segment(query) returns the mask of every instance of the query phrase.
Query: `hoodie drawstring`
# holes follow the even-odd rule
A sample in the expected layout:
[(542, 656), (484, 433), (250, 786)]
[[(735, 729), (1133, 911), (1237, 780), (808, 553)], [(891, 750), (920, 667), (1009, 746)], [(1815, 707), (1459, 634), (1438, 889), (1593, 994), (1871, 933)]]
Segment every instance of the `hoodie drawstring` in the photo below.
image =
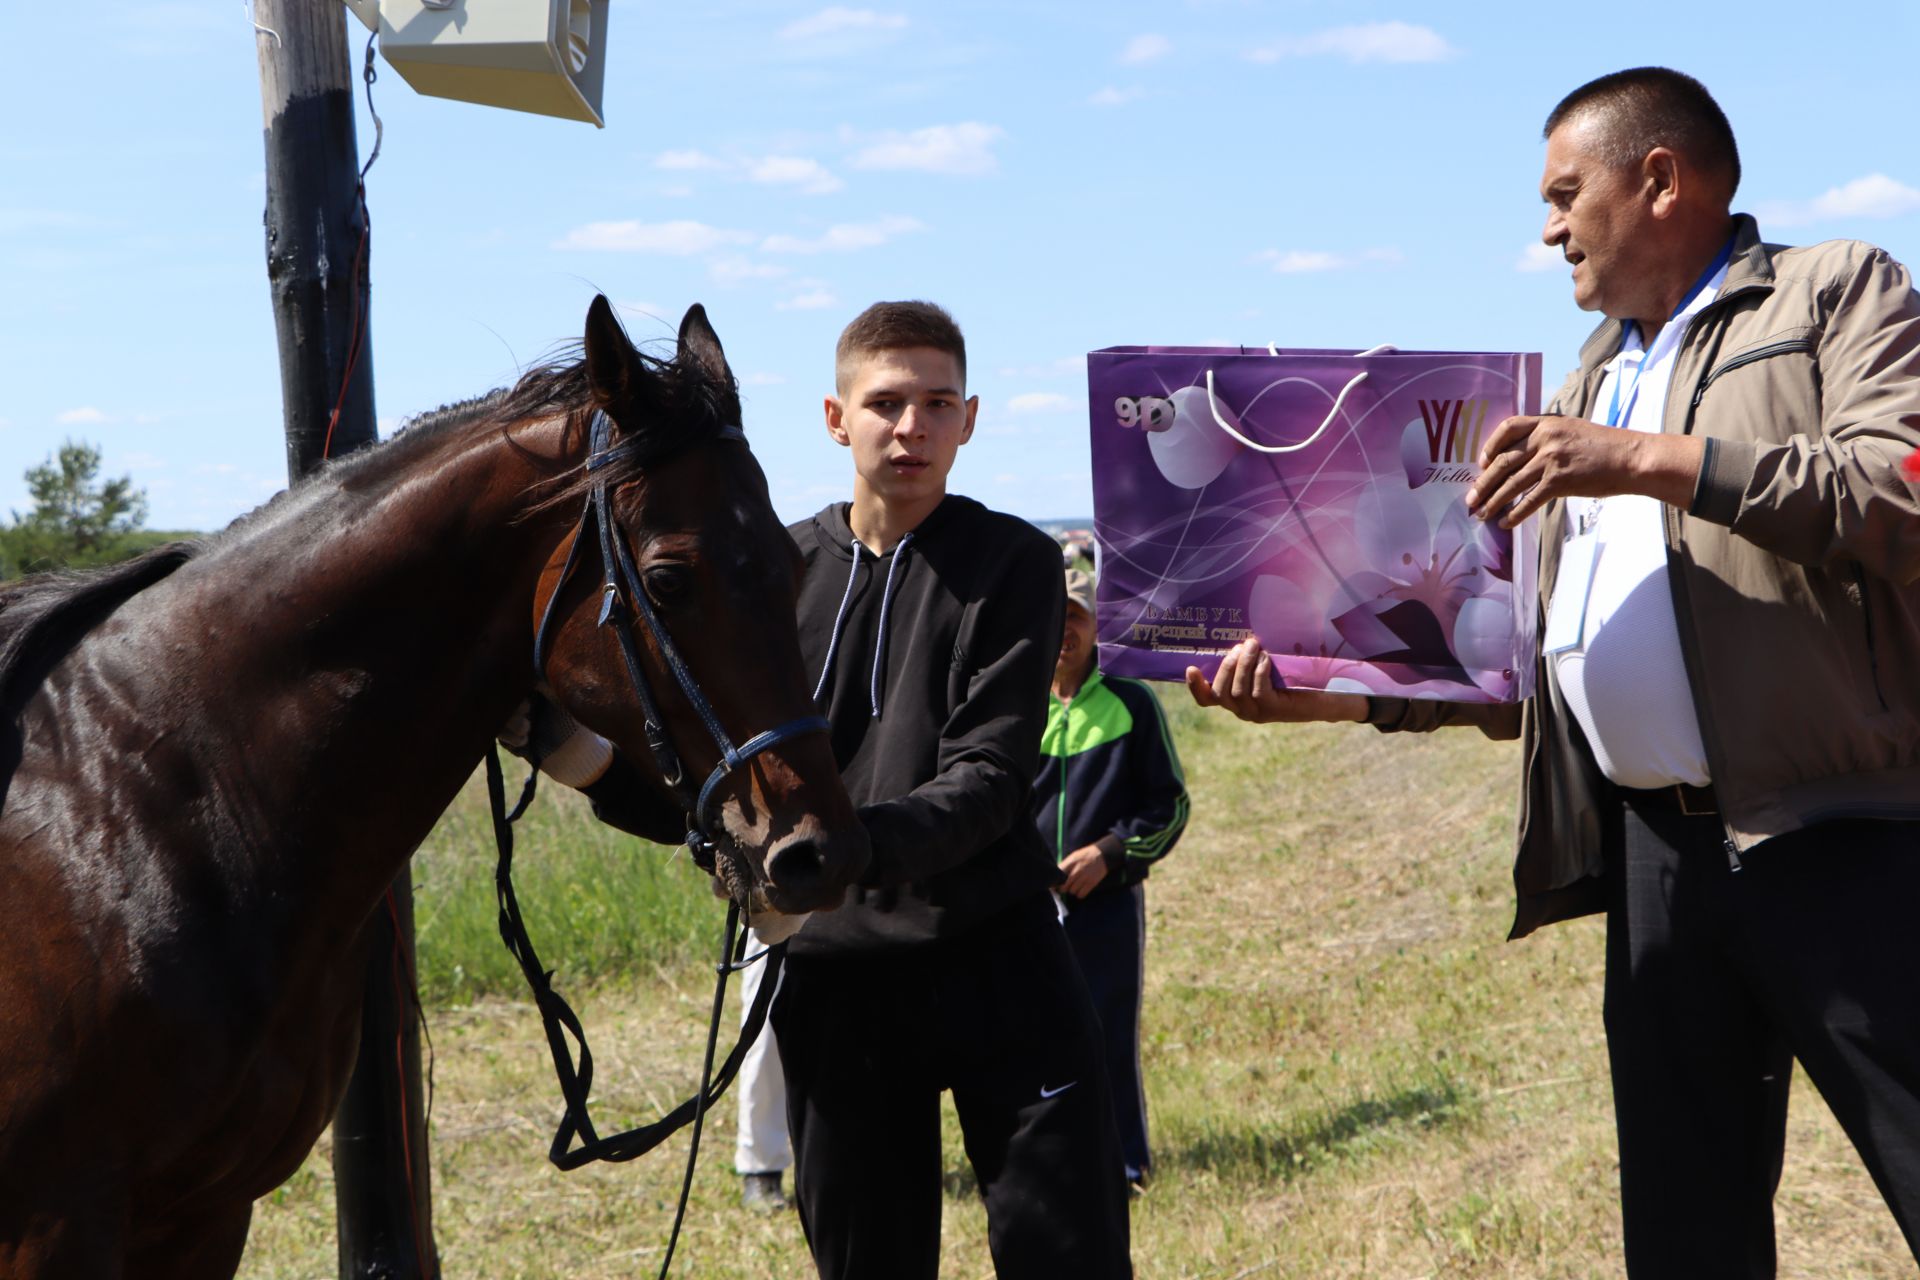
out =
[(850, 544), (852, 562), (846, 587), (835, 617), (823, 666), (813, 697), (815, 704), (819, 702), (833, 667), (834, 656), (856, 580), (863, 547), (856, 537)]
[[(881, 713), (881, 683), (884, 670), (892, 587), (903, 554), (913, 538), (913, 533), (907, 533), (894, 549), (883, 588), (870, 685), (870, 705), (872, 718), (878, 718)], [(850, 544), (852, 562), (846, 587), (835, 617), (821, 673), (813, 694), (814, 702), (819, 703), (832, 672), (835, 655), (857, 578), (863, 547), (856, 537)]]
[(874, 663), (870, 686), (871, 717), (878, 718), (881, 713), (880, 688), (888, 637), (888, 623), (891, 593), (895, 574), (913, 537), (913, 533), (907, 533), (894, 550), (883, 589), (874, 655)]

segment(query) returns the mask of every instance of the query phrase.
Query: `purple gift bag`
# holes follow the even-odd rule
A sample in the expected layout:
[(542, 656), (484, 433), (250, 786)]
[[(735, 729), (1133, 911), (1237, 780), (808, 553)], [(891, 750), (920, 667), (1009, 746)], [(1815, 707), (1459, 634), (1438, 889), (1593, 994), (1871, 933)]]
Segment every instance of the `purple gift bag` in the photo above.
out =
[(1470, 518), (1463, 502), (1482, 441), (1509, 415), (1539, 412), (1540, 355), (1375, 350), (1365, 353), (1247, 348), (1115, 347), (1088, 355), (1096, 539), (1100, 547), (1097, 610), (1101, 667), (1116, 674), (1177, 681), (1191, 664), (1212, 675), (1222, 653), (1248, 634), (1259, 638), (1286, 683), (1296, 687), (1470, 702), (1518, 701), (1532, 692), (1536, 641), (1535, 520), (1512, 532)]

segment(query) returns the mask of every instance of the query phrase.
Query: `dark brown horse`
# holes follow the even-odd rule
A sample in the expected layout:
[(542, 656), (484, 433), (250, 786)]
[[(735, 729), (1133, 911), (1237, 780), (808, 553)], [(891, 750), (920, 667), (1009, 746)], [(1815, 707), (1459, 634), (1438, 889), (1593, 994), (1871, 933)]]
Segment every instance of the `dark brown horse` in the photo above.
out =
[[(534, 627), (557, 589), (545, 685), (575, 719), (610, 739), (659, 792), (638, 807), (653, 835), (677, 842), (686, 820), (654, 770), (636, 695), (611, 628), (599, 627), (600, 575), (560, 572), (589, 481), (604, 479), (644, 590), (734, 742), (813, 713), (792, 623), (799, 556), (771, 510), (763, 474), (735, 432), (740, 406), (719, 344), (699, 307), (687, 313), (670, 363), (636, 353), (601, 298), (589, 312), (584, 360), (534, 371), (510, 390), (433, 414), (384, 446), (331, 466), (203, 545), (170, 548), (90, 578), (31, 581), (0, 596), (0, 1185), (0, 1278), (229, 1277), (240, 1259), (253, 1202), (295, 1171), (334, 1112), (354, 1053), (361, 982), (355, 939), (382, 892), (473, 771), (498, 729), (534, 687)], [(796, 913), (832, 903), (869, 854), (822, 734), (791, 737), (716, 786), (720, 872), (764, 908)], [(649, 672), (671, 739), (696, 782), (715, 766), (717, 749), (672, 677)], [(586, 476), (587, 422), (595, 407), (611, 418), (616, 446), (595, 476)], [(641, 667), (658, 666), (658, 647), (639, 635)]]

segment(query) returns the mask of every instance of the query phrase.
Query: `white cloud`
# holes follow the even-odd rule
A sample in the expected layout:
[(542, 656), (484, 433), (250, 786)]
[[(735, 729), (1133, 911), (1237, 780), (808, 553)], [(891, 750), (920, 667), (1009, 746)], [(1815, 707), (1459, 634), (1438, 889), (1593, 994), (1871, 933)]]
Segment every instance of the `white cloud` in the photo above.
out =
[(153, 453), (136, 451), (118, 457), (115, 461), (115, 470), (123, 467), (133, 471), (145, 472), (166, 469), (169, 464), (166, 459)]
[(869, 9), (856, 9), (840, 6), (831, 6), (811, 16), (794, 21), (780, 31), (780, 39), (792, 42), (816, 40), (826, 37), (856, 33), (883, 33), (900, 31), (908, 25), (908, 18), (902, 14), (881, 12)]
[(709, 272), (716, 282), (726, 286), (733, 286), (756, 280), (768, 280), (783, 277), (790, 272), (790, 268), (777, 264), (755, 262), (743, 256), (733, 255), (713, 261)]
[(552, 246), (558, 249), (656, 253), (680, 256), (698, 255), (729, 245), (750, 243), (754, 238), (751, 233), (713, 227), (696, 221), (678, 220), (652, 224), (629, 220), (590, 223), (573, 229)]
[(1026, 414), (1058, 412), (1074, 408), (1074, 401), (1066, 395), (1050, 392), (1030, 392), (1016, 395), (1010, 398), (1007, 403), (1008, 411), (1014, 414)]
[(1770, 203), (1761, 206), (1756, 215), (1762, 226), (1773, 225), (1797, 226), (1815, 222), (1833, 220), (1889, 218), (1920, 212), (1920, 191), (1883, 174), (1873, 173), (1831, 189), (1812, 200)]
[(727, 163), (696, 149), (681, 149), (662, 152), (654, 161), (654, 168), (672, 171), (702, 171), (724, 169)]
[(1117, 107), (1137, 100), (1144, 95), (1145, 90), (1139, 86), (1131, 86), (1124, 89), (1112, 86), (1107, 86), (1091, 94), (1087, 100), (1090, 105), (1102, 107)]
[(785, 376), (777, 373), (767, 372), (756, 372), (748, 375), (742, 380), (745, 385), (754, 386), (776, 386), (783, 385), (788, 381)]
[(1308, 36), (1285, 38), (1247, 53), (1248, 59), (1258, 63), (1272, 63), (1288, 57), (1338, 56), (1352, 63), (1421, 63), (1442, 61), (1454, 57), (1459, 52), (1432, 28), (1394, 21), (1331, 28)]
[(748, 165), (748, 176), (754, 182), (772, 185), (791, 185), (808, 194), (826, 194), (843, 189), (844, 183), (816, 160), (808, 157), (784, 156), (769, 156)]
[(1074, 355), (1059, 358), (1047, 363), (1018, 366), (1003, 366), (998, 371), (1000, 376), (1012, 379), (1050, 378), (1064, 376), (1085, 377), (1087, 365), (1085, 355)]
[(1007, 486), (1020, 483), (1025, 477), (1016, 473), (1000, 473), (993, 476), (993, 484), (1000, 486)]
[(1253, 256), (1252, 261), (1266, 263), (1278, 274), (1303, 274), (1348, 269), (1371, 263), (1389, 264), (1401, 261), (1403, 257), (1398, 250), (1390, 248), (1373, 248), (1356, 255), (1351, 255), (1320, 251), (1267, 249)]
[(104, 229), (112, 225), (105, 220), (92, 215), (58, 210), (22, 208), (0, 208), (0, 234), (11, 235), (25, 233), (92, 230)]
[(1150, 33), (1137, 36), (1130, 40), (1119, 56), (1119, 62), (1124, 65), (1145, 65), (1165, 57), (1172, 49), (1172, 42), (1162, 35)]
[(113, 421), (110, 417), (98, 408), (90, 406), (82, 406), (59, 412), (54, 419), (56, 423), (62, 425), (102, 425)]
[(840, 224), (829, 227), (822, 235), (811, 239), (782, 234), (770, 235), (759, 244), (762, 252), (807, 254), (825, 252), (845, 252), (880, 246), (900, 235), (923, 230), (925, 225), (912, 217), (888, 216), (873, 222)]
[(816, 289), (776, 303), (776, 310), (812, 310), (823, 309), (835, 305), (838, 300), (834, 294), (824, 289)]
[(851, 162), (855, 168), (888, 171), (909, 170), (975, 177), (995, 172), (998, 164), (991, 147), (1005, 135), (1000, 127), (977, 122), (962, 123), (932, 126), (905, 133), (890, 131), (857, 152)]
[(1567, 264), (1563, 251), (1559, 248), (1538, 242), (1527, 245), (1514, 264), (1514, 269), (1520, 272), (1535, 273), (1549, 271)]

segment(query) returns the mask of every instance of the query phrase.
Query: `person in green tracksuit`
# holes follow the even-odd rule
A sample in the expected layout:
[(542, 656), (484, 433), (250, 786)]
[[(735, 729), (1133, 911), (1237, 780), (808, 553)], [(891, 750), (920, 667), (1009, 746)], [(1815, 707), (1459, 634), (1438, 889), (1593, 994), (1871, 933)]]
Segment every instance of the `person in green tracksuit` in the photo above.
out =
[(1099, 1015), (1126, 1175), (1137, 1193), (1152, 1173), (1139, 1061), (1139, 1023), (1144, 972), (1145, 880), (1151, 866), (1171, 850), (1187, 824), (1189, 801), (1179, 760), (1158, 698), (1140, 681), (1105, 676), (1097, 670), (1091, 578), (1080, 569), (1067, 569), (1067, 618), (1051, 691), (1039, 773), (1033, 791), (1036, 825), (1068, 878), (1060, 890), (1065, 928)]

